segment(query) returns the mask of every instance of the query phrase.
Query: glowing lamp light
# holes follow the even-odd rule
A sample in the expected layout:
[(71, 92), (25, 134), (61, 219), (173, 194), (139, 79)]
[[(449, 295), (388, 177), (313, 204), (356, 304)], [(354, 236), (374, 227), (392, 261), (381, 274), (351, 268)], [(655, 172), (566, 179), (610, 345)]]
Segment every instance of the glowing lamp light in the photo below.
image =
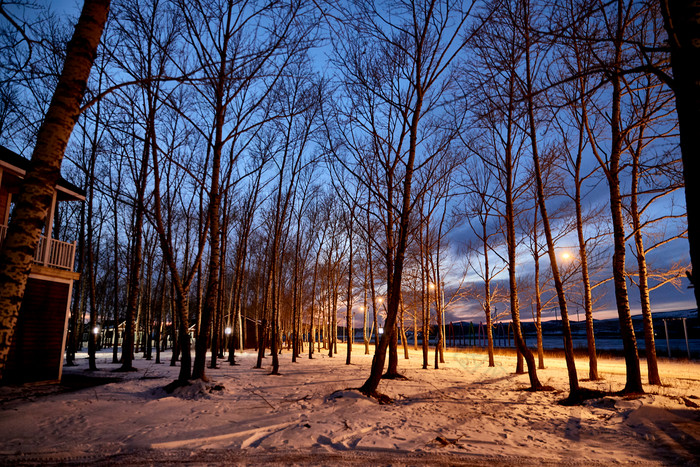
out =
[(231, 335), (232, 331), (231, 327), (226, 327), (224, 331), (227, 336), (230, 335)]
[(96, 335), (100, 333), (100, 328), (97, 326), (95, 326), (92, 331), (94, 335), (95, 334)]
[(383, 327), (379, 327), (378, 330), (378, 332), (380, 335), (383, 334), (384, 330)]

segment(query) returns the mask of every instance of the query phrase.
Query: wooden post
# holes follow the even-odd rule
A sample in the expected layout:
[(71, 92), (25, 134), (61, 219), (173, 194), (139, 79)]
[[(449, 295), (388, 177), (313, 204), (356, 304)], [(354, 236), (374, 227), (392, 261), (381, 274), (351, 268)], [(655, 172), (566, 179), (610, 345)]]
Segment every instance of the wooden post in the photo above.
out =
[(684, 331), (685, 340), (688, 358), (689, 360), (691, 357), (691, 355), (689, 347), (688, 338), (687, 327), (686, 322), (686, 318), (682, 318)]
[(51, 250), (51, 239), (52, 235), (53, 223), (55, 212), (57, 197), (57, 192), (58, 191), (54, 190), (52, 198), (51, 206), (49, 210), (46, 222), (45, 234), (44, 247), (44, 252), (42, 260), (42, 265), (47, 266), (49, 262)]
[(665, 334), (667, 346), (667, 352), (669, 359), (671, 356), (671, 351), (669, 341), (668, 328), (667, 323), (667, 319), (664, 319), (663, 322), (664, 322)]

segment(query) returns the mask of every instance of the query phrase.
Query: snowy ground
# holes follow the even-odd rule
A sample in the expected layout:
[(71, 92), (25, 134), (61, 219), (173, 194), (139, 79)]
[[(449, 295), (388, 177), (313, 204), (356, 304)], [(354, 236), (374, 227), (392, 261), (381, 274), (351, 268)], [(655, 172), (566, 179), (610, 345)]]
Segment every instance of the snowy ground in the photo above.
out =
[[(566, 396), (567, 383), (564, 360), (546, 359), (547, 369), (539, 371), (541, 383), (554, 387), (556, 391), (533, 393), (524, 390), (528, 384), (527, 375), (513, 375), (514, 357), (497, 355), (497, 367), (488, 369), (484, 354), (446, 353), (447, 363), (438, 370), (422, 370), (420, 353), (411, 351), (411, 360), (399, 360), (407, 381), (383, 381), (379, 389), (397, 400), (393, 405), (382, 405), (345, 388), (358, 387), (367, 377), (371, 360), (358, 345), (354, 349), (352, 366), (345, 366), (344, 345), (334, 359), (317, 353), (315, 359), (292, 363), (288, 351), (281, 356), (281, 376), (269, 376), (269, 369), (254, 370), (255, 356), (251, 351), (239, 356), (240, 366), (230, 367), (225, 361), (219, 369), (208, 370), (212, 381), (208, 386), (199, 383), (168, 394), (161, 388), (176, 378), (178, 368), (138, 358), (139, 373), (115, 374), (109, 351), (99, 355), (97, 372), (85, 372), (86, 360), (82, 354), (79, 367), (64, 368), (65, 375), (126, 378), (117, 382), (71, 391), (54, 386), (0, 387), (0, 464), (42, 464), (46, 463), (152, 465), (175, 463), (210, 464), (399, 465), (480, 465), (493, 462), (502, 465), (607, 465), (613, 463), (700, 465), (700, 409), (692, 406), (700, 404), (700, 363), (662, 361), (659, 368), (666, 387), (646, 386), (647, 396), (627, 399), (615, 395), (589, 401), (582, 406), (566, 407), (556, 403)], [(581, 382), (584, 387), (616, 392), (624, 386), (624, 361), (608, 359), (599, 361), (603, 382)], [(580, 360), (577, 366), (581, 379), (587, 374), (586, 361)]]

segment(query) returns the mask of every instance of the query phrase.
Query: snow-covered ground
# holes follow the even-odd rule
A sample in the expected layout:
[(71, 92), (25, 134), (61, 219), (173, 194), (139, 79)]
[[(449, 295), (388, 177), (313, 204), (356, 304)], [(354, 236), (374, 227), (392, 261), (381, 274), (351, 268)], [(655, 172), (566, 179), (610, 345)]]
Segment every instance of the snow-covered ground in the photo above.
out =
[[(269, 376), (269, 369), (254, 370), (255, 354), (249, 351), (238, 356), (240, 365), (233, 367), (223, 362), (219, 369), (208, 369), (212, 381), (207, 385), (198, 383), (169, 394), (161, 388), (176, 378), (178, 368), (137, 358), (138, 373), (112, 373), (111, 354), (108, 350), (98, 356), (99, 371), (87, 373), (85, 355), (80, 355), (79, 366), (64, 368), (65, 375), (125, 378), (117, 382), (67, 392), (55, 386), (0, 387), (0, 464), (41, 464), (45, 463), (151, 465), (164, 463), (338, 465), (375, 464), (394, 465), (480, 465), (488, 463), (503, 465), (581, 465), (623, 463), (686, 465), (700, 464), (700, 409), (692, 406), (700, 404), (700, 363), (660, 361), (663, 387), (646, 386), (647, 394), (636, 398), (609, 396), (569, 408), (556, 403), (565, 397), (568, 386), (563, 359), (546, 359), (547, 369), (538, 371), (541, 382), (556, 389), (552, 392), (529, 393), (527, 375), (514, 375), (515, 357), (497, 355), (497, 367), (488, 368), (485, 354), (446, 353), (447, 362), (438, 370), (422, 370), (420, 353), (412, 351), (410, 360), (400, 359), (401, 370), (409, 380), (382, 381), (380, 391), (396, 399), (393, 405), (382, 405), (346, 388), (358, 387), (368, 376), (372, 355), (364, 355), (362, 346), (353, 347), (353, 365), (345, 366), (345, 347), (338, 346), (341, 353), (333, 358), (317, 353), (312, 361), (305, 357), (295, 364), (286, 350), (281, 357), (281, 376)], [(604, 359), (598, 362), (604, 381), (580, 383), (587, 388), (618, 392), (624, 385), (624, 361)], [(587, 375), (587, 362), (579, 359), (577, 368), (581, 379)]]

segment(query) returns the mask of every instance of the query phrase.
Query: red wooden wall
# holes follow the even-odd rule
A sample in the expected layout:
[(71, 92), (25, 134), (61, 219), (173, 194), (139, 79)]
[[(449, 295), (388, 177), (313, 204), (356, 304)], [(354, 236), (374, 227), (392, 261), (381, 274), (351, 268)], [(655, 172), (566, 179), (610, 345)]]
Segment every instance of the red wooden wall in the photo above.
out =
[(20, 312), (18, 323), (10, 352), (8, 366), (2, 382), (17, 382), (54, 381), (59, 379), (62, 360), (63, 337), (70, 284), (30, 278), (28, 282)]

